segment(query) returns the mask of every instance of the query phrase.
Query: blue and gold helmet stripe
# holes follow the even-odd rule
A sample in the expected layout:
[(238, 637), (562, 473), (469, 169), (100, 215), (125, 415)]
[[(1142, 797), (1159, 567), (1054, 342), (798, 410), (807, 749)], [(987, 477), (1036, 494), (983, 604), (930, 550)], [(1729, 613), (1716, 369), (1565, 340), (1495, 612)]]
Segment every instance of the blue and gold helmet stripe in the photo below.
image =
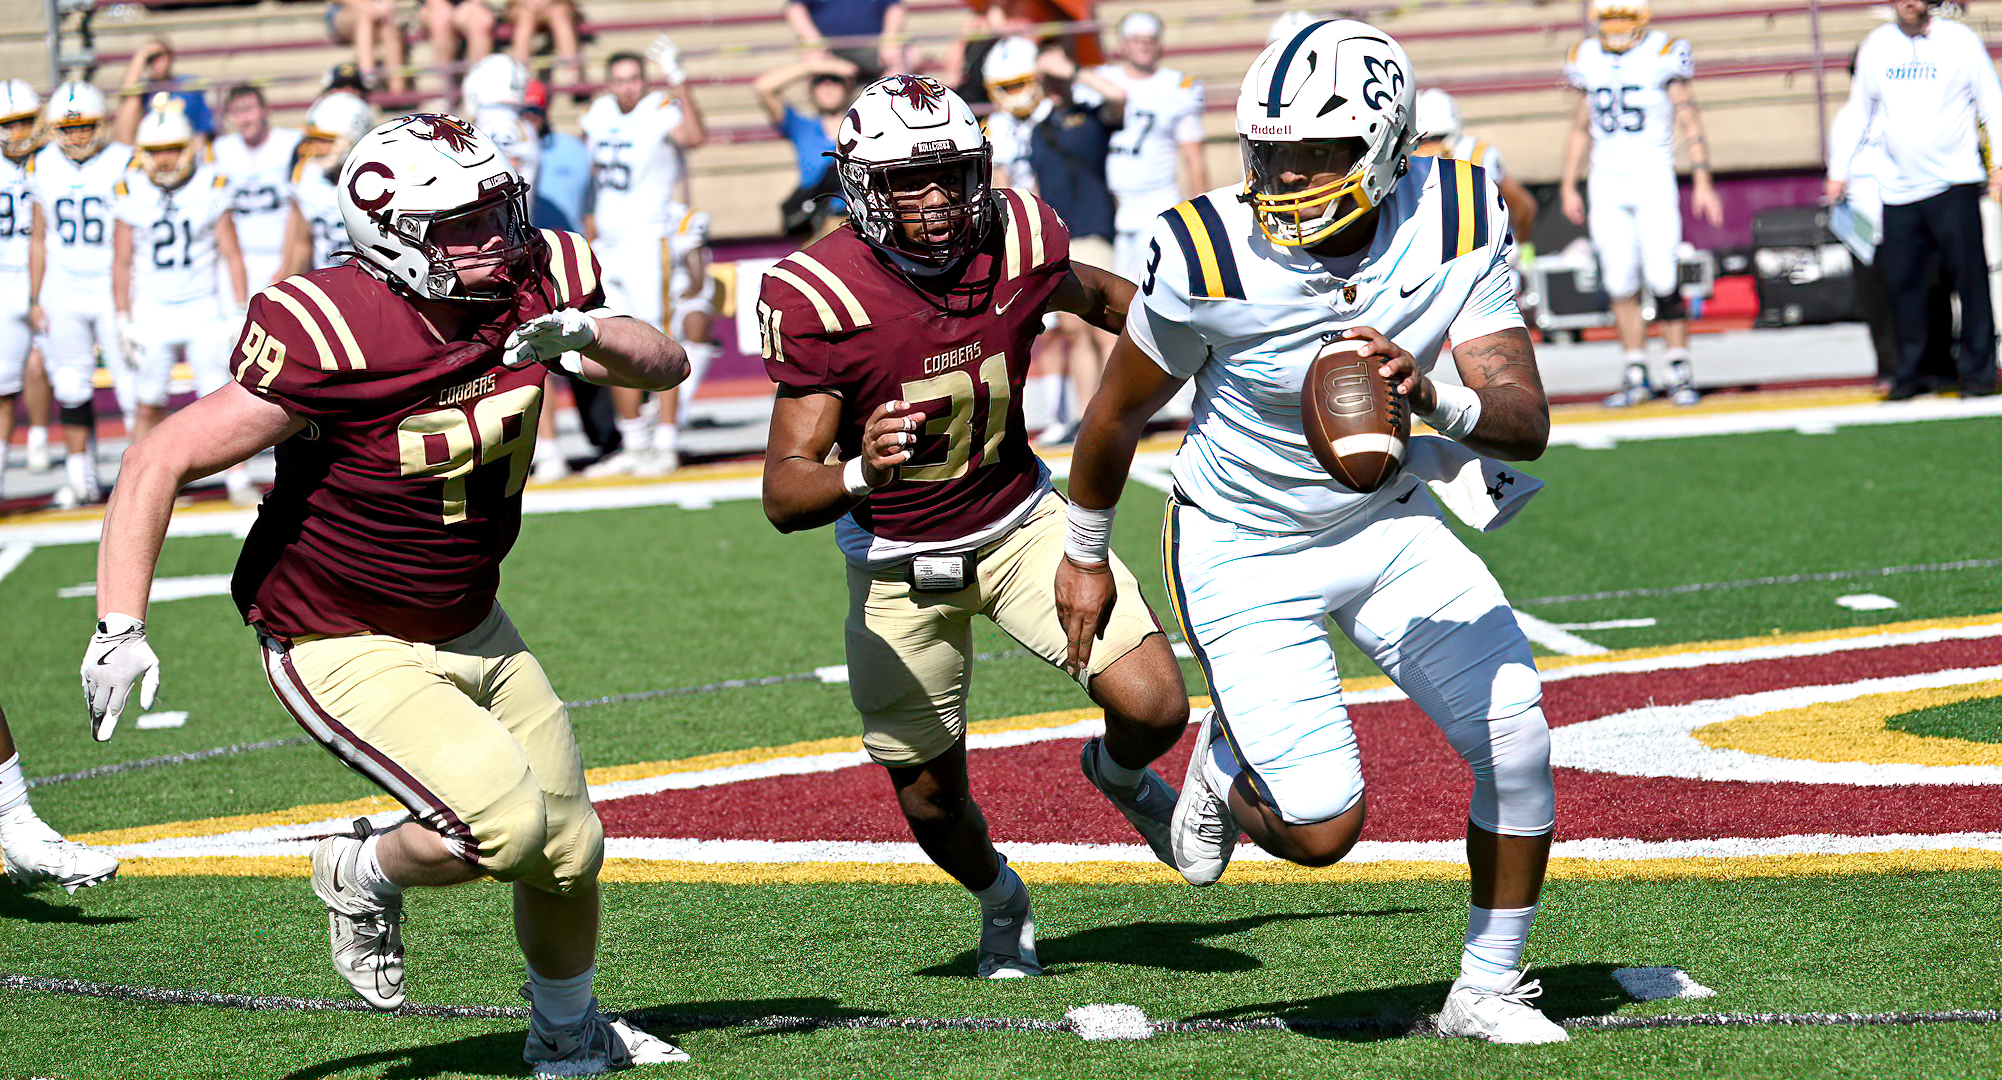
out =
[(1484, 187), (1484, 169), (1465, 160), (1439, 159), (1435, 167), (1438, 175), (1442, 209), (1441, 253), (1442, 261), (1449, 261), (1485, 246), (1488, 239), (1487, 204), (1481, 193)]
[(1281, 115), (1283, 86), (1285, 75), (1294, 57), (1310, 35), (1331, 20), (1320, 20), (1301, 28), (1287, 44), (1274, 66), (1266, 104), (1267, 116), (1275, 118)]
[(1163, 214), (1182, 251), (1190, 273), (1190, 296), (1217, 299), (1245, 299), (1245, 293), (1228, 237), (1220, 218), (1206, 195), (1180, 204)]

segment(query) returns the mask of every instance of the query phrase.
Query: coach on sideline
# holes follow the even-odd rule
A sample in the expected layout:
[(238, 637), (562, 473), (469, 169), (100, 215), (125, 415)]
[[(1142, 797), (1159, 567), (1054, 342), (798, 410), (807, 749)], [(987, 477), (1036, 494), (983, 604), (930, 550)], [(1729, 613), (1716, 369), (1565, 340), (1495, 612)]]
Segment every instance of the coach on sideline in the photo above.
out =
[[(1996, 393), (1996, 338), (1979, 209), (1984, 170), (1976, 129), (1977, 116), (1990, 132), (2002, 131), (2002, 83), (1979, 35), (1962, 23), (1933, 19), (1929, 0), (1895, 0), (1896, 21), (1873, 30), (1860, 45), (1848, 105), (1866, 118), (1876, 112), (1894, 170), (1882, 178), (1883, 230), (1877, 258), (1890, 293), (1900, 345), (1899, 361), (1888, 399), (1916, 397), (1920, 362), (1926, 346), (1928, 257), (1937, 251), (1944, 275), (1962, 301), (1958, 373), (1964, 397)], [(1832, 203), (1843, 196), (1856, 146), (1850, 134), (1842, 146), (1832, 146), (1827, 193)], [(2002, 167), (1985, 176), (1991, 197), (2002, 199)]]

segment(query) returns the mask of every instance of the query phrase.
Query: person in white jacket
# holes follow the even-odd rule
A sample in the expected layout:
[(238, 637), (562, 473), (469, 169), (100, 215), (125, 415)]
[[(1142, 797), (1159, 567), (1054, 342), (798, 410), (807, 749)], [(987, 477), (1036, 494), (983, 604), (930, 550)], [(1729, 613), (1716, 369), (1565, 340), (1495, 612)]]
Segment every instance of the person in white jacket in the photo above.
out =
[[(1881, 132), (1892, 169), (1879, 177), (1884, 225), (1876, 257), (1889, 289), (1900, 340), (1899, 364), (1887, 397), (1896, 401), (1920, 394), (1919, 366), (1926, 347), (1927, 264), (1936, 252), (1944, 275), (1961, 300), (1958, 371), (1963, 396), (1984, 396), (1996, 393), (1995, 326), (1979, 207), (1984, 181), (1991, 197), (2002, 197), (2002, 168), (1984, 168), (1976, 124), (2002, 131), (2002, 84), (1979, 36), (1963, 24), (1933, 17), (1929, 0), (1895, 0), (1896, 20), (1869, 33), (1859, 49), (1849, 102)], [(1835, 132), (1845, 142), (1832, 146), (1827, 196), (1836, 203), (1847, 193), (1860, 133), (1847, 126)]]

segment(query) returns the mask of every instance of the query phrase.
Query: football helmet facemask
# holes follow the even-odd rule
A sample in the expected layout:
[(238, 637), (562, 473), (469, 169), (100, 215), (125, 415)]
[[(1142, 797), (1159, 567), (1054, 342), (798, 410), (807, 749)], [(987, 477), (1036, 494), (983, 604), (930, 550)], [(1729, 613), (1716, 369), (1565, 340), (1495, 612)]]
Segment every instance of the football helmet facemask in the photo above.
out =
[[(346, 229), (358, 255), (416, 297), (429, 300), (475, 302), (510, 302), (533, 279), (535, 259), (544, 245), (530, 222), (527, 185), (518, 178), (491, 139), (457, 116), (421, 112), (385, 123), (360, 138), (340, 171), (338, 199)], [(469, 287), (461, 278), (461, 272), (493, 268), (492, 281)], [(477, 244), (454, 255), (446, 249)]]
[(972, 252), (984, 241), (994, 218), (990, 147), (969, 106), (957, 94), (928, 76), (891, 75), (865, 88), (837, 131), (834, 159), (851, 222), (866, 241), (917, 266), (941, 271)]
[(141, 168), (149, 180), (164, 190), (175, 190), (188, 180), (196, 167), (197, 153), (194, 131), (181, 100), (163, 91), (154, 96), (148, 111), (142, 118), (136, 130), (135, 141), (136, 154)]
[(61, 84), (53, 91), (44, 109), (44, 120), (53, 129), (65, 155), (78, 162), (89, 160), (108, 142), (107, 107), (102, 90), (87, 82), (72, 81)]
[(1651, 8), (1648, 0), (1595, 0), (1592, 4), (1592, 18), (1596, 25), (1601, 46), (1608, 52), (1623, 53), (1637, 44), (1646, 33), (1651, 17)]
[(1411, 66), (1401, 47), (1387, 35), (1359, 21), (1335, 20), (1312, 23), (1266, 47), (1248, 70), (1237, 101), (1236, 124), (1248, 179), (1241, 199), (1251, 204), (1261, 231), (1274, 244), (1293, 247), (1311, 246), (1337, 233), (1378, 205), (1408, 168), (1407, 156), (1413, 141), (1414, 92)]
[(29, 83), (20, 79), (8, 79), (0, 83), (0, 133), (4, 133), (4, 144), (0, 149), (6, 156), (17, 160), (25, 157), (40, 147), (41, 137), (37, 124), (41, 106), (40, 99)]
[(1008, 37), (996, 42), (983, 62), (982, 77), (988, 96), (994, 107), (1021, 119), (1029, 117), (1046, 97), (1038, 65), (1038, 48), (1035, 42), (1025, 37)]

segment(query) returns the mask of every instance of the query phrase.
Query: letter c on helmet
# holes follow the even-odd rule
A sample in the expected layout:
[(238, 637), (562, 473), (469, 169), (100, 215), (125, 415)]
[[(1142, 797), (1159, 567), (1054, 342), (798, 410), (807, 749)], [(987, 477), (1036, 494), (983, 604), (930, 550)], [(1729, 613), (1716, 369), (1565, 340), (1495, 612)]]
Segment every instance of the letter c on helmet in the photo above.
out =
[[(394, 173), (388, 166), (378, 162), (366, 162), (357, 167), (350, 179), (348, 186), (348, 194), (356, 206), (365, 212), (372, 213), (387, 205), (391, 198), (391, 186), (386, 182), (394, 179)], [(359, 190), (363, 176), (371, 174), (381, 177), (384, 182), (378, 195), (364, 197)]]

